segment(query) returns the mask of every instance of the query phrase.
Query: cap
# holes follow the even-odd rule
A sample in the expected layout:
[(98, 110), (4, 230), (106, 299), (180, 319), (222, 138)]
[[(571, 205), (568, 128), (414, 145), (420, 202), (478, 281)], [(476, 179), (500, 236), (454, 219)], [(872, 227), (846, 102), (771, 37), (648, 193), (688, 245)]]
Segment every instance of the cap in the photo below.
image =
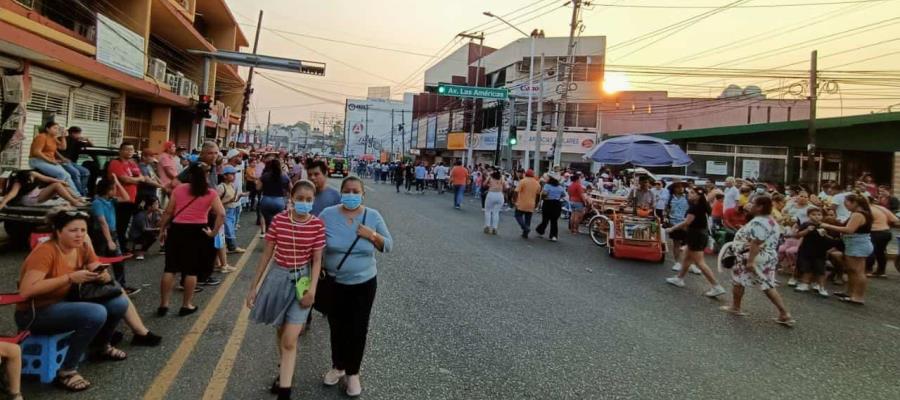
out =
[(232, 166), (228, 165), (229, 166), (225, 166), (223, 170), (223, 174), (236, 174), (237, 170)]
[(535, 173), (533, 169), (529, 169), (525, 172), (525, 176), (528, 177), (534, 177), (535, 175)]
[(225, 158), (228, 159), (232, 159), (230, 158), (236, 157), (240, 155), (240, 152), (236, 149), (230, 149), (227, 153)]

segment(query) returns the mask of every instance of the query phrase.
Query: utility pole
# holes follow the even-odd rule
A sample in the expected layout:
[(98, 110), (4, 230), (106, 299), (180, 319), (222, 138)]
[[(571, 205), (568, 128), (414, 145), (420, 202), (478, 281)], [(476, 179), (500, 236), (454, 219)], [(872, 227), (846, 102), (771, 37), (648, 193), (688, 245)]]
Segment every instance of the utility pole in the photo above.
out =
[(536, 176), (541, 177), (540, 169), (541, 149), (542, 142), (543, 120), (544, 84), (544, 53), (542, 53), (540, 61), (540, 73), (539, 77), (540, 81), (540, 89), (537, 108), (537, 127), (536, 132), (537, 134), (535, 142), (534, 165), (533, 169), (535, 172)]
[(268, 116), (266, 130), (266, 134), (265, 145), (268, 146), (269, 142), (269, 137), (271, 121), (271, 111), (272, 110), (268, 111)]
[[(467, 144), (466, 162), (464, 164), (468, 165), (470, 169), (474, 167), (473, 156), (473, 145), (475, 126), (477, 107), (477, 99), (472, 98), (472, 112), (470, 122), (470, 133)], [(461, 33), (456, 36), (470, 39), (470, 42), (475, 39), (479, 40), (479, 56), (477, 63), (475, 74), (475, 81), (474, 86), (478, 87), (483, 55), (483, 48), (484, 32), (480, 32), (478, 35), (473, 34)]]
[[(504, 102), (503, 100), (498, 100), (497, 115), (497, 139), (494, 165), (499, 167), (500, 163), (501, 148), (503, 124), (504, 112), (503, 108)], [(514, 107), (514, 103), (512, 103), (512, 107)]]
[(405, 146), (406, 142), (405, 135), (406, 128), (405, 123), (405, 110), (401, 109), (401, 125), (400, 123), (401, 129), (400, 128), (401, 136), (401, 154), (400, 161), (404, 160), (405, 154)]
[(391, 109), (391, 144), (390, 157), (389, 161), (393, 161), (394, 151), (395, 153), (394, 142), (395, 123), (394, 118), (394, 109)]
[(553, 166), (559, 166), (561, 163), (561, 151), (564, 138), (564, 132), (565, 118), (559, 115), (559, 113), (566, 113), (568, 93), (573, 76), (572, 73), (574, 61), (573, 55), (574, 49), (574, 37), (579, 23), (579, 16), (582, 0), (572, 0), (573, 8), (567, 52), (567, 58), (562, 71), (564, 71), (563, 80), (563, 88), (558, 105), (557, 126), (557, 135), (555, 144), (554, 159)]
[(814, 190), (817, 186), (817, 168), (815, 155), (816, 149), (816, 119), (817, 97), (818, 86), (817, 81), (817, 51), (813, 50), (811, 54), (810, 67), (809, 96), (810, 105), (808, 124), (808, 139), (806, 167), (805, 173), (806, 177), (806, 181)]
[(369, 139), (368, 132), (369, 121), (368, 117), (368, 113), (369, 107), (367, 103), (365, 110), (365, 124), (364, 122), (365, 136), (364, 148), (363, 155), (367, 154), (368, 150)]
[[(245, 125), (247, 113), (249, 109), (250, 99), (252, 92), (252, 83), (254, 72), (254, 68), (252, 65), (249, 70), (242, 103), (241, 115), (238, 133), (243, 133)], [(261, 26), (263, 14), (263, 10), (260, 10), (258, 20), (252, 52), (256, 56)], [(249, 135), (247, 135), (247, 142), (249, 145)]]

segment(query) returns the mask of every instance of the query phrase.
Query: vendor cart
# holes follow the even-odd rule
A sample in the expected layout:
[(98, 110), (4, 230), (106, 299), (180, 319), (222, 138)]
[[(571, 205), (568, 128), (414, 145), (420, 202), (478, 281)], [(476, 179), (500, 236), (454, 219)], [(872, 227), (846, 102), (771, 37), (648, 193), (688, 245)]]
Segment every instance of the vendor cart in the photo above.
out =
[(619, 196), (606, 196), (591, 194), (590, 199), (591, 205), (599, 212), (588, 223), (591, 238), (598, 246), (607, 247), (610, 255), (615, 258), (622, 258), (644, 260), (656, 262), (664, 262), (666, 254), (666, 243), (665, 236), (661, 227), (661, 222), (655, 215), (647, 216), (637, 216), (632, 214), (626, 198)]

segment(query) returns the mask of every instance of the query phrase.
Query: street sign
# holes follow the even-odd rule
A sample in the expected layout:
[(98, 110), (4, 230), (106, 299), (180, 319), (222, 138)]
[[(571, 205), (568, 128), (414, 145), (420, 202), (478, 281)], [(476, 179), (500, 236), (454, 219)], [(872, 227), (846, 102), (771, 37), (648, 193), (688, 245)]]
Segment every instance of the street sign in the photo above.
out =
[(438, 91), (438, 95), (446, 96), (491, 99), (506, 100), (509, 96), (509, 90), (506, 88), (492, 88), (468, 86), (459, 85), (439, 84)]
[(213, 58), (218, 62), (236, 65), (261, 68), (312, 75), (324, 76), (326, 66), (324, 63), (309, 61), (243, 53), (238, 52), (219, 50), (214, 52), (195, 50), (187, 50), (189, 53)]

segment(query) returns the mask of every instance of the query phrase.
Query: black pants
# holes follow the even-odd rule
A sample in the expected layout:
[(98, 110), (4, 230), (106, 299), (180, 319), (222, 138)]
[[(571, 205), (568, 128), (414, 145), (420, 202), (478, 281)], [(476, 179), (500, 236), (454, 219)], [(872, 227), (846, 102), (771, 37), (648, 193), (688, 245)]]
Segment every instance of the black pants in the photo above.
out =
[(152, 245), (156, 242), (158, 235), (157, 237), (156, 231), (147, 231), (142, 233), (141, 237), (134, 241), (135, 249), (139, 249), (143, 252), (147, 252)]
[(424, 179), (419, 179), (417, 178), (415, 183), (416, 189), (416, 190), (420, 192), (424, 192), (425, 188), (425, 183)]
[(549, 237), (552, 238), (558, 238), (558, 220), (561, 214), (561, 202), (558, 200), (544, 200), (542, 207), (542, 220), (536, 229), (536, 231), (539, 235), (543, 235), (549, 223), (550, 228)]
[(260, 192), (256, 190), (255, 182), (248, 182), (249, 188), (249, 205), (251, 210), (255, 210), (259, 199), (261, 194)]
[(405, 181), (405, 188), (408, 193), (410, 191), (413, 184), (414, 178), (412, 177), (407, 176), (406, 180)]
[(397, 193), (400, 193), (400, 189), (403, 184), (404, 181), (401, 179), (397, 179), (399, 180), (395, 180), (396, 190)]
[(886, 249), (892, 239), (891, 230), (886, 230), (884, 231), (872, 231), (870, 234), (874, 249), (873, 253), (866, 259), (866, 271), (871, 272), (875, 263), (877, 262), (878, 266), (874, 274), (884, 274), (886, 271)]
[[(101, 237), (95, 238), (98, 240), (93, 240), (93, 244), (97, 255), (103, 257), (112, 257), (121, 256), (123, 253), (121, 249), (120, 241), (114, 236), (113, 239), (116, 245), (116, 250), (110, 250), (107, 241)], [(124, 262), (112, 263), (112, 273), (114, 278), (123, 288), (126, 287), (126, 282)]]
[(330, 328), (330, 338), (332, 357), (332, 367), (339, 370), (344, 370), (347, 375), (355, 375), (359, 372), (365, 348), (371, 310), (375, 298), (377, 285), (377, 278), (373, 278), (368, 281), (357, 285), (335, 284), (335, 295), (336, 303), (331, 313), (327, 315)]
[(130, 223), (133, 216), (137, 210), (137, 207), (135, 203), (123, 202), (117, 202), (115, 207), (116, 221), (116, 233), (119, 245), (123, 247), (122, 252), (124, 253), (128, 252), (129, 247), (127, 234)]

